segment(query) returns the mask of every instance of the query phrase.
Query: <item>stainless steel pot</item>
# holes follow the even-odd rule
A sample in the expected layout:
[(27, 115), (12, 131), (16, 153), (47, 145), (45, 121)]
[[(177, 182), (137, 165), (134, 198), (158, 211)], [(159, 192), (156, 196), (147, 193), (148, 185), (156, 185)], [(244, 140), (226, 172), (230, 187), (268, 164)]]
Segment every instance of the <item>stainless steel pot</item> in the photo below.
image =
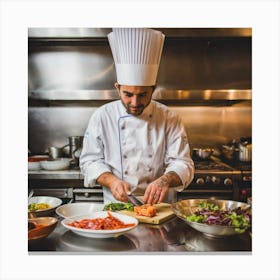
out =
[(213, 153), (214, 151), (214, 149), (208, 148), (195, 148), (192, 150), (193, 156), (194, 157), (196, 157), (202, 159), (209, 159)]
[(74, 160), (78, 159), (80, 155), (82, 146), (83, 144), (83, 136), (70, 136), (69, 138), (68, 136), (69, 144), (69, 153), (70, 157)]
[(245, 162), (250, 162), (252, 159), (252, 142), (251, 138), (242, 138), (240, 139), (239, 148), (239, 160)]
[(226, 145), (222, 145), (222, 154), (226, 159), (230, 161), (234, 161), (238, 159), (238, 155), (239, 149), (233, 144), (231, 144)]
[(51, 159), (55, 159), (62, 158), (64, 154), (63, 151), (63, 147), (61, 148), (55, 147), (51, 146), (53, 147), (48, 147), (48, 152), (49, 156)]
[(228, 160), (232, 161), (236, 161), (238, 160), (244, 162), (250, 162), (252, 159), (252, 142), (251, 137), (246, 137), (248, 138), (240, 138), (240, 141), (236, 141), (234, 140), (230, 143), (226, 145), (222, 145), (222, 153), (224, 157)]

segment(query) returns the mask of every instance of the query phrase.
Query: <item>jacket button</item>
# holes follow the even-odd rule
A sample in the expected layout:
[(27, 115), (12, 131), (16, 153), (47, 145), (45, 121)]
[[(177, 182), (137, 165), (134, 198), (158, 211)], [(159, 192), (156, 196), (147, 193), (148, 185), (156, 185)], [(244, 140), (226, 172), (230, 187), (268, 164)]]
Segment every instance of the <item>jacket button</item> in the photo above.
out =
[(126, 160), (127, 156), (126, 155), (123, 156)]
[(152, 158), (152, 154), (149, 154), (148, 157), (151, 158)]
[(126, 176), (128, 173), (127, 169), (124, 173)]

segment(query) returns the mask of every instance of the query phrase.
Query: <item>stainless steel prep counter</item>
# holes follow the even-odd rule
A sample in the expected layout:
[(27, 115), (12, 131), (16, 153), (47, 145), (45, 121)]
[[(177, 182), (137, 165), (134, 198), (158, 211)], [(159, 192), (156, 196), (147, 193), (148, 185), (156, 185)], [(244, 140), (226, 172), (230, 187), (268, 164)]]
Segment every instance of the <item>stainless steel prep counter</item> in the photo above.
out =
[(47, 253), (55, 254), (59, 253), (68, 254), (72, 254), (76, 253), (83, 254), (144, 254), (159, 253), (164, 254), (196, 252), (206, 252), (211, 253), (216, 252), (233, 252), (237, 254), (251, 254), (252, 246), (251, 233), (249, 232), (236, 236), (224, 238), (216, 238), (208, 237), (198, 232), (191, 228), (180, 219), (176, 217), (159, 225), (140, 224), (134, 229), (123, 235), (116, 238), (100, 239), (89, 238), (80, 236), (64, 228), (61, 224), (61, 217), (56, 228), (46, 239), (28, 245), (29, 254)]

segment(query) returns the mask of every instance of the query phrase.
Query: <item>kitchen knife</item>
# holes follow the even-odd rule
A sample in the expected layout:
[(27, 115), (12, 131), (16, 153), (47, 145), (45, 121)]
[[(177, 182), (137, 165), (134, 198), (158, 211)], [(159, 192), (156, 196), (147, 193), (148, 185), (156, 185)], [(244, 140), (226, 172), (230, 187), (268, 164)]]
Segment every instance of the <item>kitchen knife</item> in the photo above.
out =
[(137, 198), (133, 195), (131, 194), (129, 194), (127, 195), (129, 200), (133, 205), (140, 206), (144, 204), (144, 203)]

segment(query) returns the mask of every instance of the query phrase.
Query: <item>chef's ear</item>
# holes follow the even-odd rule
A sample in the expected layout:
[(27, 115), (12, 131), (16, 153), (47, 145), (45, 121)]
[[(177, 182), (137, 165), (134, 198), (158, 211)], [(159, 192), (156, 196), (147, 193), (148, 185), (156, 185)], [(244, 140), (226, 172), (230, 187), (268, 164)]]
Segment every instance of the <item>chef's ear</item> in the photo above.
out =
[(120, 90), (120, 86), (122, 85), (120, 85), (116, 82), (114, 85), (117, 90), (119, 91)]
[(114, 85), (117, 90), (119, 97), (120, 95), (120, 89), (121, 85), (120, 85), (116, 82)]

